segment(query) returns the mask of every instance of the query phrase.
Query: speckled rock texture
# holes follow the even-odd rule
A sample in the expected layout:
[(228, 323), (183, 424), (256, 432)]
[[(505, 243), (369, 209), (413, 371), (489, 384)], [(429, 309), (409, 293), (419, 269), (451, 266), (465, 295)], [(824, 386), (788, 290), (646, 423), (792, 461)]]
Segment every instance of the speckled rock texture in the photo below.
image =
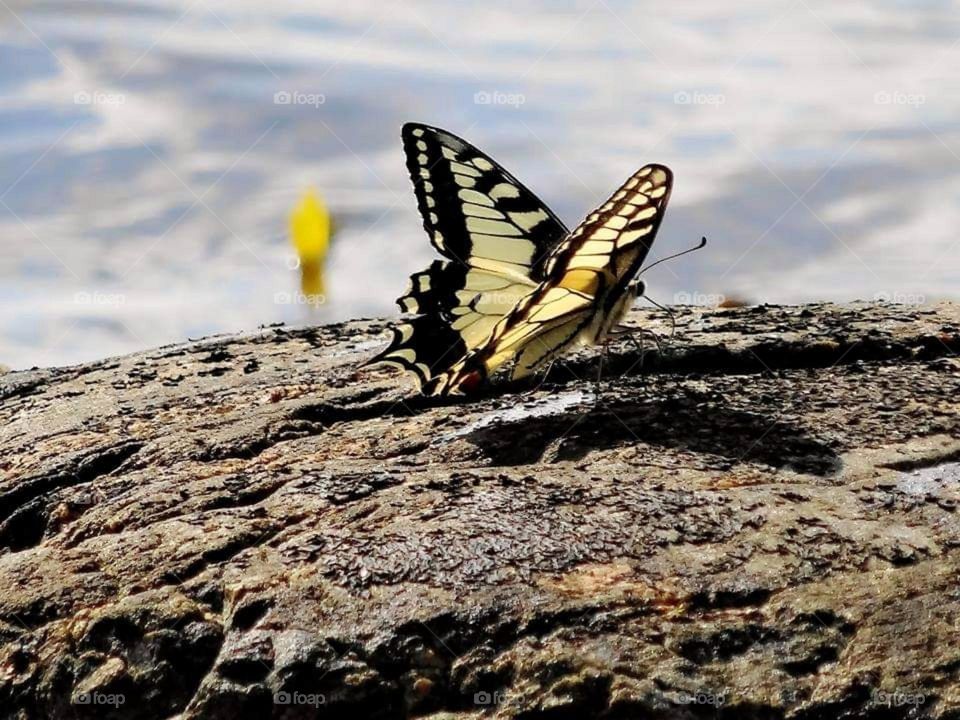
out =
[(471, 401), (417, 398), (407, 380), (389, 370), (357, 370), (385, 340), (386, 321), (361, 321), (305, 329), (265, 328), (252, 335), (217, 337), (76, 367), (0, 374), (0, 716), (19, 718), (505, 718), (557, 720), (591, 718), (960, 718), (960, 307), (854, 304), (676, 310), (676, 333), (662, 312), (635, 311), (628, 320), (663, 336), (662, 352), (647, 341), (645, 354), (624, 340), (612, 345), (598, 395), (596, 350), (556, 365), (540, 387), (497, 382)]

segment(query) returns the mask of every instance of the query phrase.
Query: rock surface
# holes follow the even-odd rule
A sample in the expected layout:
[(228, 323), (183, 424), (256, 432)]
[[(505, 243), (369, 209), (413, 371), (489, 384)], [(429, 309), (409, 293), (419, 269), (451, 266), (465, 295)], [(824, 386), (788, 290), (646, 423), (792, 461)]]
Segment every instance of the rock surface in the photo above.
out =
[(662, 352), (642, 356), (628, 341), (612, 346), (599, 398), (596, 394), (597, 353), (585, 352), (556, 367), (540, 388), (496, 383), (471, 402), (415, 398), (406, 379), (387, 370), (356, 370), (384, 341), (385, 321), (362, 321), (304, 329), (265, 328), (255, 334), (212, 338), (81, 366), (0, 374), (0, 713), (17, 718), (475, 718), (960, 718), (960, 306), (855, 305), (676, 310), (676, 334), (661, 312), (634, 312), (629, 319), (668, 338)]

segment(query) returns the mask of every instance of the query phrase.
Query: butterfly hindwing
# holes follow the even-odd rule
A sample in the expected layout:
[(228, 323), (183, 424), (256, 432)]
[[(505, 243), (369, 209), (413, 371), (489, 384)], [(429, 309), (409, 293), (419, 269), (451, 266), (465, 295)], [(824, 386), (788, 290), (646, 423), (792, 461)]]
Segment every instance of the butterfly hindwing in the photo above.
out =
[(429, 315), (420, 315), (398, 324), (392, 329), (392, 339), (387, 349), (366, 363), (390, 365), (412, 373), (419, 387), (423, 388), (434, 376), (433, 367), (448, 367), (467, 352), (466, 346), (459, 334), (444, 323), (438, 323), (434, 317)]
[(562, 222), (534, 195), (501, 166), (467, 142), (443, 130), (413, 123), (404, 125), (402, 136), (407, 162), (424, 225), (433, 245), (447, 259), (434, 261), (426, 270), (413, 274), (407, 292), (397, 300), (402, 310), (419, 316), (397, 328), (389, 348), (368, 363), (392, 363), (414, 372), (422, 389), (429, 392), (428, 381), (444, 371), (486, 340), (495, 325), (544, 279), (545, 264), (556, 246), (568, 233)]

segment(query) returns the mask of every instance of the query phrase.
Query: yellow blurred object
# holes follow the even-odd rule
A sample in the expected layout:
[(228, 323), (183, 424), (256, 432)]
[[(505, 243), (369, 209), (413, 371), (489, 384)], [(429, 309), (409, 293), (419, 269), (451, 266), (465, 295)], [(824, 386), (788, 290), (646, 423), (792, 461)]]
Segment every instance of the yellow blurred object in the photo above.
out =
[(309, 189), (294, 209), (290, 217), (290, 229), (291, 241), (299, 257), (301, 274), (301, 291), (306, 298), (309, 305), (319, 305), (325, 301), (325, 288), (323, 278), (323, 271), (332, 233), (332, 222), (331, 217), (320, 195), (315, 190)]

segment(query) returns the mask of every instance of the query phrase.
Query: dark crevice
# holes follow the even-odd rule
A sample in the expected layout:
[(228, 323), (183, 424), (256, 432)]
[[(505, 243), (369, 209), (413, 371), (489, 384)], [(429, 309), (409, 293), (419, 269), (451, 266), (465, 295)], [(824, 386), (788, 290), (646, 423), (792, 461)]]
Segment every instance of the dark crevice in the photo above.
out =
[(271, 597), (250, 597), (244, 599), (233, 611), (229, 620), (229, 624), (232, 629), (243, 630), (248, 630), (261, 620), (274, 605), (275, 599)]
[(53, 474), (21, 479), (14, 488), (0, 495), (0, 548), (7, 548), (16, 551), (35, 546), (42, 538), (47, 527), (49, 509), (43, 497), (52, 491), (90, 482), (115, 471), (143, 447), (143, 442), (126, 442), (93, 451), (75, 461), (72, 468)]
[(434, 408), (461, 405), (478, 398), (440, 397), (417, 396), (389, 399), (357, 405), (346, 405), (331, 403), (324, 403), (303, 405), (293, 412), (292, 418), (322, 423), (325, 427), (340, 422), (358, 422), (383, 417), (409, 417)]
[(285, 486), (289, 480), (285, 479), (273, 482), (251, 489), (240, 489), (228, 495), (222, 495), (215, 498), (210, 502), (204, 505), (203, 511), (231, 508), (240, 508), (255, 505), (270, 497)]
[(799, 677), (817, 673), (823, 664), (836, 661), (839, 656), (837, 646), (827, 643), (819, 645), (805, 657), (795, 660), (791, 660), (781, 663), (779, 667), (792, 676)]
[[(251, 487), (245, 484), (248, 478), (241, 476), (231, 476), (224, 479), (220, 490), (223, 494), (199, 500), (193, 511), (202, 513), (227, 509), (234, 509), (255, 506), (272, 496), (288, 484), (289, 478), (280, 479), (272, 476), (269, 482), (263, 482)], [(144, 527), (161, 523), (172, 518), (182, 517), (183, 509), (182, 505), (172, 505), (139, 517), (133, 527)], [(74, 548), (93, 537), (108, 533), (100, 526), (87, 526), (72, 532), (61, 540), (63, 548)], [(130, 530), (129, 525), (122, 530)]]
[(897, 471), (907, 472), (936, 467), (948, 463), (960, 461), (960, 450), (955, 450), (944, 454), (931, 457), (930, 456), (899, 461), (879, 465), (879, 467)]
[(719, 610), (732, 609), (764, 605), (771, 595), (771, 590), (764, 588), (744, 588), (746, 589), (716, 590), (698, 592), (691, 597), (690, 610)]
[(261, 435), (253, 437), (248, 437), (221, 444), (209, 446), (192, 455), (191, 459), (200, 462), (210, 462), (234, 458), (245, 459), (252, 459), (257, 457), (267, 450), (283, 442), (305, 438), (322, 434), (325, 429), (323, 425), (296, 418), (294, 422), (285, 422), (265, 428)]
[(94, 371), (107, 371), (118, 368), (119, 364), (108, 359), (72, 367), (32, 368), (28, 370), (0, 374), (0, 401), (37, 394), (43, 393), (47, 387), (75, 380)]
[[(771, 341), (758, 343), (745, 348), (730, 349), (724, 344), (686, 346), (681, 352), (665, 349), (663, 353), (648, 350), (641, 365), (639, 352), (609, 353), (607, 365), (610, 374), (621, 374), (629, 370), (631, 374), (669, 373), (674, 374), (754, 374), (779, 370), (802, 369), (818, 369), (855, 364), (859, 362), (908, 361), (924, 361), (956, 355), (960, 350), (960, 337), (939, 338), (926, 336), (900, 340), (868, 336), (857, 338), (805, 338), (799, 342)], [(585, 376), (595, 368), (595, 359), (568, 364), (577, 374)]]
[(169, 570), (161, 576), (161, 583), (167, 585), (178, 585), (196, 577), (209, 568), (226, 563), (244, 551), (250, 549), (267, 545), (275, 536), (287, 527), (303, 518), (296, 516), (289, 516), (286, 523), (275, 523), (267, 530), (253, 529), (238, 536), (231, 538), (222, 545), (208, 549), (199, 555), (193, 558), (185, 565), (174, 570)]
[(0, 383), (0, 401), (26, 397), (32, 394), (38, 394), (43, 392), (45, 388), (49, 383), (50, 378), (46, 377), (23, 377), (18, 375), (13, 377), (9, 382)]
[(776, 629), (752, 624), (746, 626), (725, 628), (705, 636), (688, 638), (681, 641), (677, 647), (678, 654), (690, 661), (699, 665), (720, 661), (727, 661), (735, 656), (744, 654), (748, 650), (758, 644), (780, 641), (782, 637)]
[(226, 347), (218, 347), (210, 351), (209, 355), (200, 359), (200, 363), (217, 363), (230, 361), (234, 358), (231, 353), (227, 351)]

